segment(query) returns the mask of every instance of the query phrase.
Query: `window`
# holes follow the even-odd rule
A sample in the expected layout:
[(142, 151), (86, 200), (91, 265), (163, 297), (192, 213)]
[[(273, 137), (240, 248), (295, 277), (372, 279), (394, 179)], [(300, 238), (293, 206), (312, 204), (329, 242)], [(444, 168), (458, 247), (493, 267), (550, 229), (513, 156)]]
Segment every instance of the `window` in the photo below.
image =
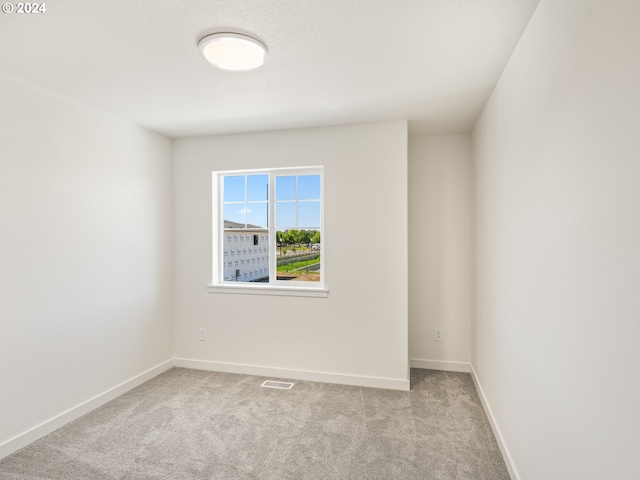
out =
[(323, 251), (322, 235), (323, 227), (323, 167), (304, 167), (289, 169), (214, 172), (214, 226), (214, 279), (215, 287), (261, 287), (265, 289), (289, 290), (302, 289), (324, 290)]

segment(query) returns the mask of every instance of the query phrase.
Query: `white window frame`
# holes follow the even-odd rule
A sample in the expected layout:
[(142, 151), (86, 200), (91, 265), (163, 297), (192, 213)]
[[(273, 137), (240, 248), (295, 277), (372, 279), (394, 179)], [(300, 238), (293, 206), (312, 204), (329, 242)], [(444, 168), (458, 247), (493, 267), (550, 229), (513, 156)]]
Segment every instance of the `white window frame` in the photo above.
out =
[[(325, 264), (324, 196), (324, 170), (322, 166), (307, 167), (214, 171), (212, 177), (212, 281), (208, 288), (209, 293), (222, 293), (322, 297), (327, 297), (329, 292), (325, 284), (326, 271)], [(224, 281), (224, 226), (223, 177), (237, 175), (255, 175), (258, 174), (269, 174), (269, 196), (268, 201), (269, 229), (269, 283), (234, 282)], [(292, 281), (277, 280), (276, 267), (276, 231), (275, 212), (276, 207), (275, 186), (275, 176), (288, 176), (314, 175), (320, 175), (320, 230), (321, 234), (320, 277), (320, 282)]]

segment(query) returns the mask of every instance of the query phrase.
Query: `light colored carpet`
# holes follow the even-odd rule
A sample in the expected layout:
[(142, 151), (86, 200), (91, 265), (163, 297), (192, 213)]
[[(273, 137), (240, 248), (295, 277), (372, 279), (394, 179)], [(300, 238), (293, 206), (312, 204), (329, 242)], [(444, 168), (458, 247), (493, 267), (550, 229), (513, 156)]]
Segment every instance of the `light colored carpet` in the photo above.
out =
[(292, 390), (261, 389), (262, 377), (200, 371), (174, 368), (0, 461), (0, 480), (51, 480), (206, 479), (275, 480), (332, 479), (509, 480), (509, 476), (469, 374), (411, 369), (412, 391), (406, 392), (297, 381)]

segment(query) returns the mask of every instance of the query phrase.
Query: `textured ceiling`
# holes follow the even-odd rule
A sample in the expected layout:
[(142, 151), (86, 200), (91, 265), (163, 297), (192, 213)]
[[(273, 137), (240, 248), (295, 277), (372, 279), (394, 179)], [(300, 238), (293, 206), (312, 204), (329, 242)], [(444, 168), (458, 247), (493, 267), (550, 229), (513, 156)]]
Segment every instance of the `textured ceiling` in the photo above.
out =
[[(0, 70), (172, 137), (318, 126), (408, 118), (411, 134), (468, 133), (477, 118), (539, 0), (186, 0), (171, 2), (164, 0), (51, 0), (45, 14), (0, 14)], [(212, 67), (198, 54), (197, 41), (206, 34), (229, 30), (253, 34), (267, 44), (269, 53), (265, 66), (252, 72), (223, 72)]]

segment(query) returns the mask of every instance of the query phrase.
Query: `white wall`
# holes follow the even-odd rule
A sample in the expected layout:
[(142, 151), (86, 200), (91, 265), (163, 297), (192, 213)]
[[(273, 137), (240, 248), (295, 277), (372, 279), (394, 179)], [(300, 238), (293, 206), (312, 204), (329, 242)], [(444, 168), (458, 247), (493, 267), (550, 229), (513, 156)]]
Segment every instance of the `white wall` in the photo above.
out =
[(640, 467), (640, 253), (640, 35), (640, 3), (635, 0), (542, 0), (473, 132), (475, 168), (477, 244), (477, 323), (475, 327), (473, 365), (521, 480), (581, 479), (589, 480), (637, 478)]
[[(183, 139), (174, 142), (175, 286), (175, 357), (201, 361), (190, 366), (269, 374), (268, 368), (283, 368), (286, 375), (348, 383), (383, 384), (392, 388), (408, 387), (407, 251), (407, 122), (390, 122), (366, 125)], [(325, 165), (325, 229), (323, 233), (323, 253), (325, 257), (325, 285), (330, 289), (329, 298), (304, 298), (208, 293), (206, 289), (212, 278), (211, 265), (211, 172), (215, 170), (298, 166)], [(207, 328), (207, 342), (198, 341), (198, 328)]]
[[(469, 134), (443, 136), (409, 137), (409, 354), (413, 366), (427, 368), (468, 371), (470, 359), (471, 304), (472, 300), (471, 257), (472, 248), (471, 229), (471, 151)], [(443, 341), (434, 341), (435, 328), (443, 329)]]
[(0, 76), (0, 458), (20, 444), (9, 440), (169, 359), (171, 324), (171, 140), (0, 73)]

